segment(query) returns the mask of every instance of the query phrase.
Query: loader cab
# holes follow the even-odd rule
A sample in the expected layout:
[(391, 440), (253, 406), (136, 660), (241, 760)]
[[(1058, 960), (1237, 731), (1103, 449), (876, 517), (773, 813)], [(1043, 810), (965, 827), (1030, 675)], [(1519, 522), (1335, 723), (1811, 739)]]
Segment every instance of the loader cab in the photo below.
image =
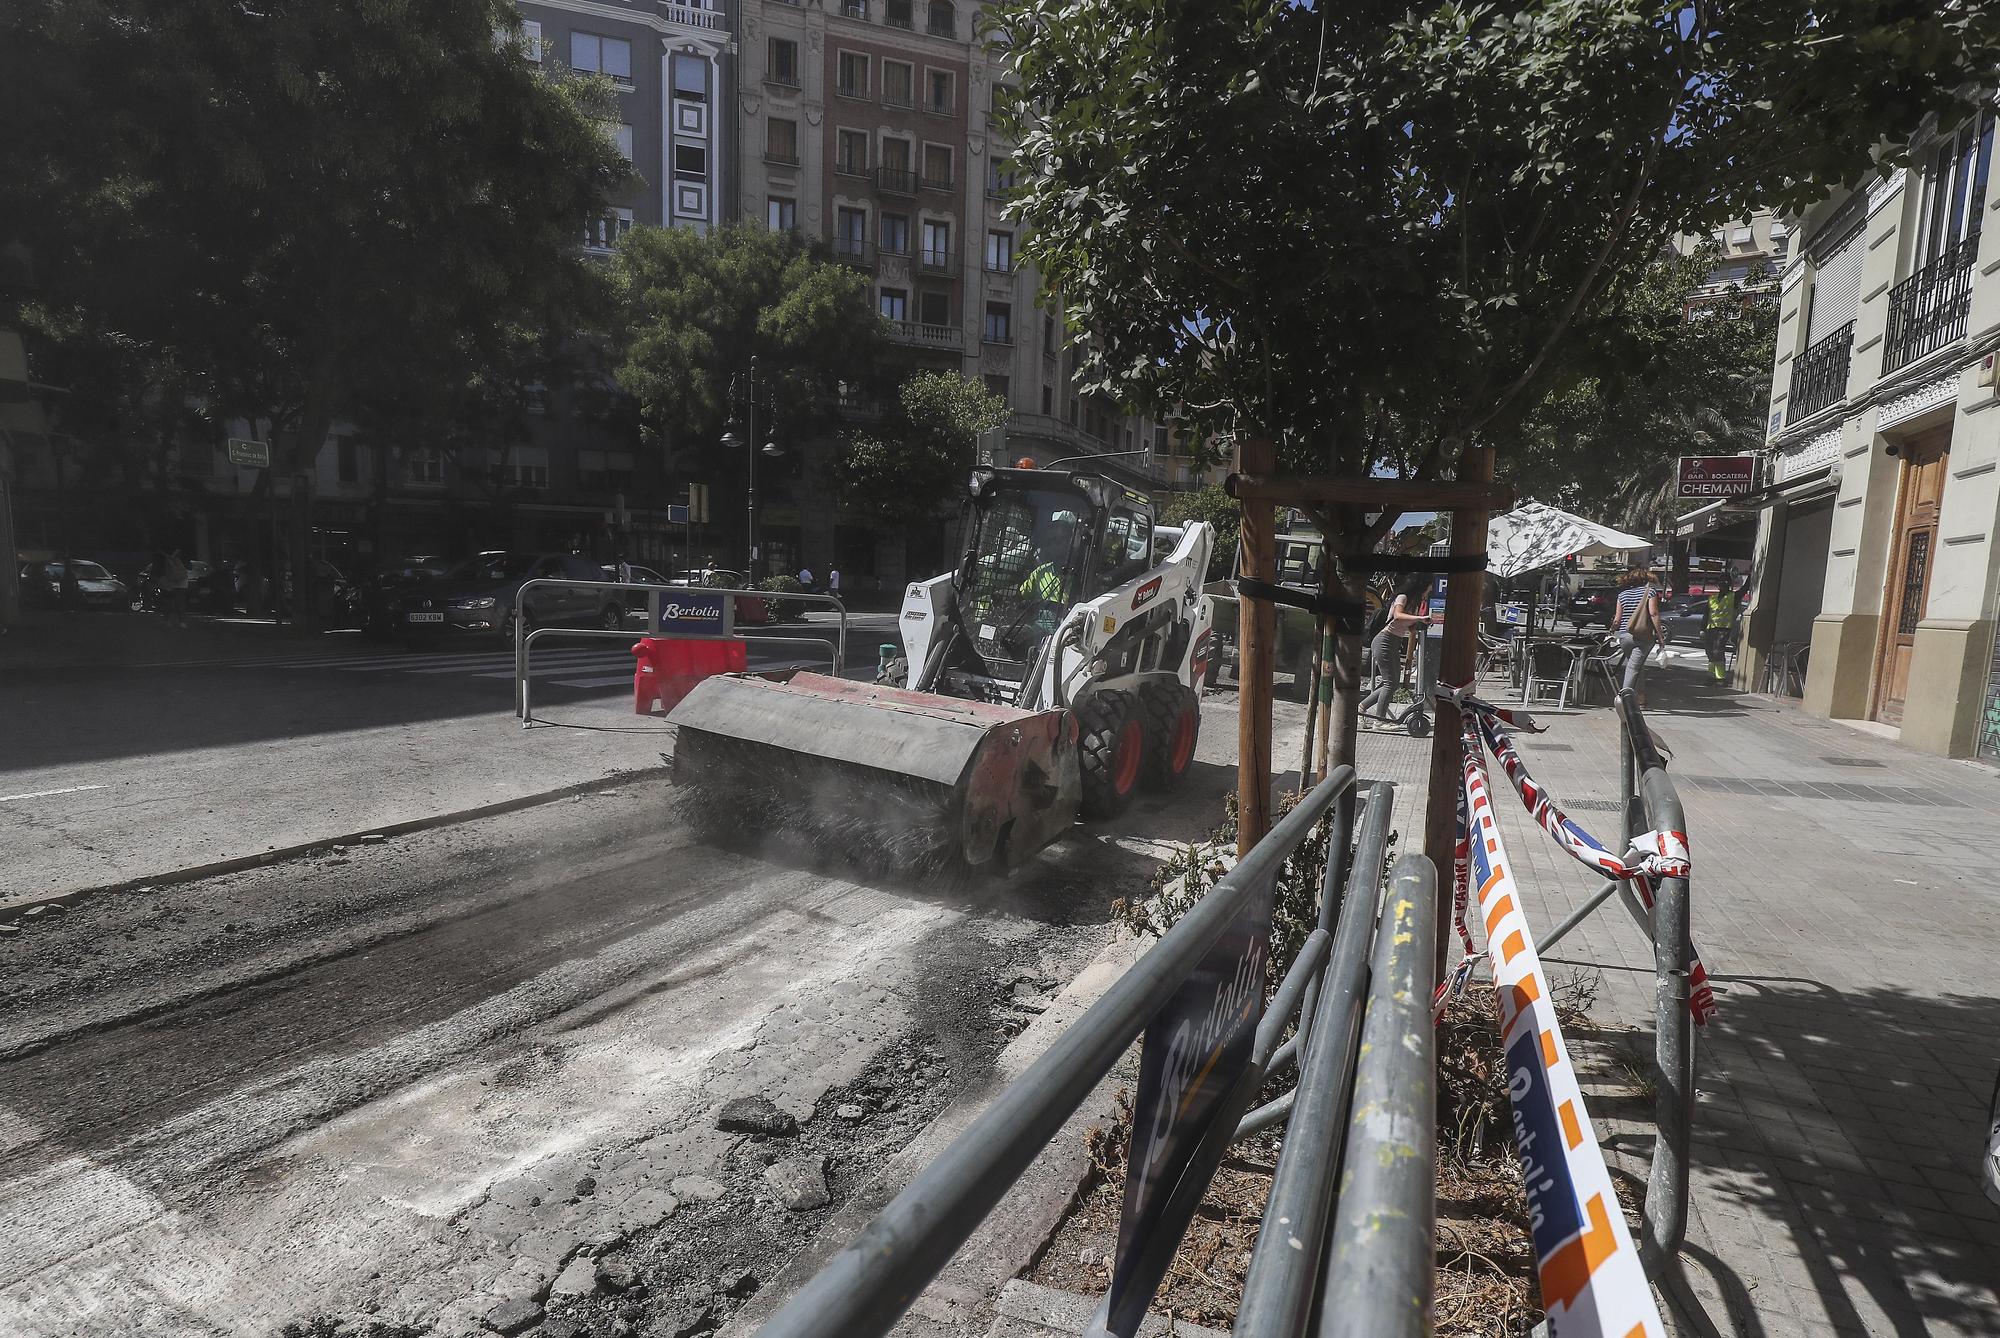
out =
[(1142, 573), (1153, 564), (1151, 501), (1097, 475), (1015, 468), (979, 468), (969, 479), (960, 565), (956, 574), (959, 602), (980, 665), (964, 665), (994, 679), (1019, 684), (1043, 643), (1074, 607)]

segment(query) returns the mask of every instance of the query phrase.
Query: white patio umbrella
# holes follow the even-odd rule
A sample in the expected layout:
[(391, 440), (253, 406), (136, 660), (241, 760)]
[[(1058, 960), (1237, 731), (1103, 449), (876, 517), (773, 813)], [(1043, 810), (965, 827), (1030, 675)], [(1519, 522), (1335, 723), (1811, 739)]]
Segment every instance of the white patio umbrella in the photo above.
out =
[(1567, 556), (1586, 557), (1647, 550), (1653, 546), (1652, 540), (1624, 533), (1545, 504), (1530, 502), (1489, 520), (1488, 572), (1500, 577), (1513, 577), (1558, 563)]

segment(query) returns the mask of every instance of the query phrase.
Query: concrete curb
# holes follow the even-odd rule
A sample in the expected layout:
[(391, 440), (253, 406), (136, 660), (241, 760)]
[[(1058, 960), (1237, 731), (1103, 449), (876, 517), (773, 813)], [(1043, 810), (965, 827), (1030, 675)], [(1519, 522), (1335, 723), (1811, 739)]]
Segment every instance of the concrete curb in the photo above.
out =
[(250, 855), (231, 857), (154, 875), (130, 878), (114, 883), (43, 894), (29, 894), (0, 901), (0, 924), (15, 924), (31, 909), (55, 905), (72, 906), (93, 896), (194, 882), (217, 876), (278, 864), (327, 851), (335, 845), (361, 845), (367, 836), (392, 837), (498, 816), (579, 795), (611, 788), (665, 773), (665, 765), (624, 770), (554, 789), (419, 818), (368, 827), (342, 835), (327, 836)]
[[(917, 1300), (894, 1332), (906, 1336), (983, 1334), (992, 1322), (1000, 1290), (1033, 1260), (1061, 1224), (1092, 1164), (1084, 1134), (1094, 1124), (1110, 1124), (1116, 1117), (1115, 1097), (1119, 1088), (1137, 1086), (1136, 1044), (1083, 1102), (1051, 1143)], [(984, 1110), (1001, 1089), (1035, 1060), (1151, 946), (1121, 929), (1034, 1022), (1003, 1048), (989, 1080), (960, 1094), (820, 1227), (812, 1244), (789, 1261), (722, 1329), (720, 1338), (745, 1338), (860, 1233), (877, 1212)]]

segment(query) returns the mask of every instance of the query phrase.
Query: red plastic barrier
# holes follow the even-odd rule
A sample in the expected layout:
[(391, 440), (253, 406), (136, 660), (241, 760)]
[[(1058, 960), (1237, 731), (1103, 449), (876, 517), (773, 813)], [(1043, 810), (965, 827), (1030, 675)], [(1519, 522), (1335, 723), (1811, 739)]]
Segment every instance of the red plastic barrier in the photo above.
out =
[(725, 672), (747, 671), (747, 645), (743, 641), (727, 638), (662, 638), (644, 637), (632, 648), (637, 661), (634, 684), (636, 714), (651, 714), (656, 709), (670, 712), (702, 678)]

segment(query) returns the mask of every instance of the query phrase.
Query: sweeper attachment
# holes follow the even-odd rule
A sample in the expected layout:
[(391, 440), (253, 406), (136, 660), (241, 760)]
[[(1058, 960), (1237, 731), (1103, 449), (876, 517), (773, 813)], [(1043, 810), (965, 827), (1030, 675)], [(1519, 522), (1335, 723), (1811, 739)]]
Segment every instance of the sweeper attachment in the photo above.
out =
[(678, 729), (672, 774), (691, 822), (711, 834), (785, 830), (873, 863), (918, 871), (953, 864), (1013, 866), (1062, 835), (1077, 818), (1118, 814), (1142, 783), (1170, 787), (1190, 771), (1200, 723), (1196, 691), (1209, 641), (1210, 604), (1199, 588), (1213, 541), (1208, 525), (1156, 529), (1149, 500), (1095, 474), (981, 468), (970, 478), (961, 559), (955, 571), (908, 587), (899, 624), (904, 655), (886, 659), (874, 685), (808, 673), (717, 676), (702, 681), (667, 717)]

